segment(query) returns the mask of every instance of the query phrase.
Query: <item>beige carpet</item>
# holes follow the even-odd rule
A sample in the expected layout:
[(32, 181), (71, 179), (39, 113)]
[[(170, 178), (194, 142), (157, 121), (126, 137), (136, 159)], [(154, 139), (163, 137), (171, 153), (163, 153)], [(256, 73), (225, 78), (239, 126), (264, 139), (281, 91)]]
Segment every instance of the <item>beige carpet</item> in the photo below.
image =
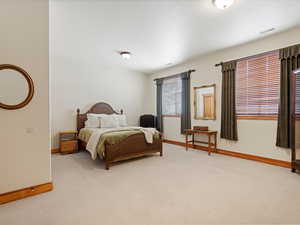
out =
[(106, 171), (102, 162), (91, 160), (88, 154), (84, 152), (67, 156), (53, 155), (53, 177), (55, 189), (51, 192), (0, 206), (0, 225), (96, 225), (117, 224), (139, 225), (162, 224), (243, 224), (300, 223), (300, 175), (291, 173), (288, 169), (215, 154), (210, 157), (204, 152), (192, 150), (186, 152), (182, 147), (164, 144), (164, 157), (154, 156), (122, 163), (113, 167), (110, 171)]

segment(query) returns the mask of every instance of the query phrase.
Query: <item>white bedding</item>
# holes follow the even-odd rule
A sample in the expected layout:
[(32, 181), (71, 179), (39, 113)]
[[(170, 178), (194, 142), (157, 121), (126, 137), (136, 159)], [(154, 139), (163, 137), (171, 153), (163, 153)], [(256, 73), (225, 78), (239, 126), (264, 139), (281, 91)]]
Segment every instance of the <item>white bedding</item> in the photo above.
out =
[(117, 128), (93, 128), (92, 131), (93, 131), (91, 136), (89, 139), (86, 147), (87, 151), (89, 151), (93, 160), (95, 160), (97, 157), (97, 146), (100, 139), (102, 135), (109, 132), (127, 130), (136, 130), (140, 131), (144, 133), (145, 137), (147, 143), (153, 143), (153, 135), (155, 134), (156, 130), (155, 128), (151, 128), (133, 127), (119, 127)]

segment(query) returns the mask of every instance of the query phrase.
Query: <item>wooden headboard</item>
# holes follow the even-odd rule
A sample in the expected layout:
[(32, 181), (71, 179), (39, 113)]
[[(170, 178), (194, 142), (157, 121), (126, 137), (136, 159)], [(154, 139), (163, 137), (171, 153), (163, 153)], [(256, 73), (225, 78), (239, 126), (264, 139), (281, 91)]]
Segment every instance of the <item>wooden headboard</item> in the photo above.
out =
[(81, 131), (79, 130), (85, 127), (85, 122), (87, 119), (87, 114), (91, 113), (98, 114), (123, 114), (123, 110), (120, 110), (120, 113), (116, 112), (109, 104), (102, 102), (98, 103), (97, 103), (90, 108), (86, 113), (82, 114), (80, 114), (80, 109), (77, 109), (77, 132)]

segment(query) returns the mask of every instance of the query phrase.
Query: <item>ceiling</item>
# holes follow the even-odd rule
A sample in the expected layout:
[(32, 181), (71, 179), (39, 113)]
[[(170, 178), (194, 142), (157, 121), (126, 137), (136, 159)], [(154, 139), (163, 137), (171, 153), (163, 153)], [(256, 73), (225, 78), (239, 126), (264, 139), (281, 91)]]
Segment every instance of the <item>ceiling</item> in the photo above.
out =
[[(86, 58), (99, 61), (101, 65), (117, 66), (145, 73), (151, 73), (169, 67), (168, 63), (178, 64), (209, 52), (244, 43), (270, 35), (300, 25), (300, 0), (236, 0), (232, 7), (225, 10), (220, 10), (213, 6), (211, 0), (86, 0), (51, 0), (50, 5), (50, 41), (51, 50), (56, 54), (77, 56), (84, 54)], [(125, 49), (132, 53), (132, 57), (129, 61), (122, 59), (117, 52)], [(275, 27), (276, 30), (266, 34), (260, 34), (261, 31)]]

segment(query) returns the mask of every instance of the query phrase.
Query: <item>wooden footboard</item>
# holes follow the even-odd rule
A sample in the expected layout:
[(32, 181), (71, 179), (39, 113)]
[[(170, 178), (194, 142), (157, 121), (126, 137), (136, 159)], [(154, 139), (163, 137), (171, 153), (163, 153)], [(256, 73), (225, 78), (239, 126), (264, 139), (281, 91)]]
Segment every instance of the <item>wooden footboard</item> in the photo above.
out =
[[(130, 136), (125, 139), (119, 143), (117, 144), (113, 144), (105, 143), (105, 159), (104, 157), (105, 165), (107, 170), (111, 167), (114, 162), (125, 160), (142, 156), (147, 154), (154, 153), (160, 153), (160, 156), (164, 155), (163, 154), (162, 145), (162, 141), (161, 137), (158, 139), (154, 139), (152, 144), (148, 144), (145, 139), (145, 137), (143, 133), (139, 133)], [(85, 149), (86, 147), (86, 143), (82, 141), (79, 141), (79, 145), (80, 149)]]
[(162, 151), (162, 142), (161, 138), (159, 139), (154, 139), (152, 144), (147, 144), (143, 133), (139, 133), (139, 134), (132, 135), (128, 137), (121, 142), (117, 144), (112, 145), (107, 143), (105, 143), (105, 159), (106, 169), (110, 169), (109, 168), (113, 162), (115, 162), (128, 159), (137, 157), (142, 156), (146, 154), (159, 152), (162, 157), (163, 152)]

